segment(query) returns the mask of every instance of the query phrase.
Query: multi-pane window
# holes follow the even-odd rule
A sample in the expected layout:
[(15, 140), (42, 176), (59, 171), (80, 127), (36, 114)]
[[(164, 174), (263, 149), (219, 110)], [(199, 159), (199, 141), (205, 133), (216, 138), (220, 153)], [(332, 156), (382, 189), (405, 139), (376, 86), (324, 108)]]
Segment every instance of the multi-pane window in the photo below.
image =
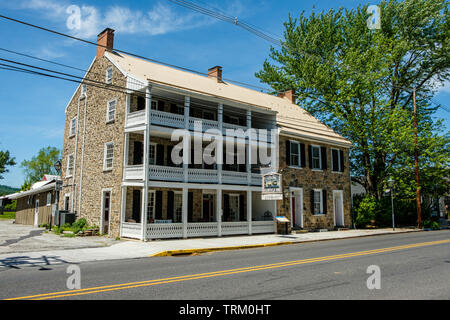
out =
[(149, 164), (152, 165), (156, 165), (156, 144), (150, 144), (149, 149)]
[(111, 142), (105, 144), (104, 159), (104, 170), (109, 170), (113, 168), (113, 164), (114, 148), (114, 144)]
[(47, 200), (46, 202), (47, 206), (51, 206), (52, 202), (52, 196), (51, 192), (48, 192), (47, 195)]
[(73, 175), (74, 163), (74, 156), (73, 154), (69, 154), (67, 160), (67, 171), (66, 176), (69, 177)]
[(106, 71), (106, 77), (105, 81), (107, 84), (111, 84), (112, 82), (112, 77), (113, 71), (112, 67), (108, 67)]
[(300, 144), (297, 142), (290, 141), (290, 165), (295, 167), (299, 167), (301, 166), (300, 159)]
[(312, 149), (312, 169), (322, 169), (321, 162), (321, 148), (318, 146), (312, 146), (311, 151)]
[(76, 133), (77, 121), (77, 117), (75, 117), (71, 119), (70, 124), (70, 136), (74, 136)]
[(155, 219), (155, 191), (149, 191), (148, 204), (148, 219)]
[(230, 195), (229, 198), (229, 214), (231, 221), (239, 221), (239, 207), (240, 209), (239, 200), (239, 195)]
[(314, 197), (313, 204), (314, 206), (313, 210), (314, 214), (321, 214), (323, 213), (322, 202), (322, 190), (314, 190)]
[(181, 222), (182, 218), (182, 193), (175, 193), (174, 196), (174, 222)]
[(108, 102), (107, 109), (107, 122), (109, 122), (114, 121), (115, 117), (116, 107), (116, 100), (112, 100)]

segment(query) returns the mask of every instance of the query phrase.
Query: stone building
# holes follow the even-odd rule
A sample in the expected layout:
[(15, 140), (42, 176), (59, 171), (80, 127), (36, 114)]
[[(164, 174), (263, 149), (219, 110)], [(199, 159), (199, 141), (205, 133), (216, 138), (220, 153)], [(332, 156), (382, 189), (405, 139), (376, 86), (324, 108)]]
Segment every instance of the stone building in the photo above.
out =
[[(98, 37), (97, 53), (84, 78), (67, 105), (63, 151), (61, 206), (87, 219), (89, 223), (99, 225), (101, 232), (114, 237), (149, 239), (269, 233), (274, 232), (273, 215), (286, 215), (294, 228), (319, 229), (350, 225), (350, 184), (348, 158), (350, 142), (323, 124), (297, 105), (292, 90), (276, 96), (266, 94), (235, 85), (222, 78), (222, 67), (212, 67), (205, 76), (151, 62), (113, 51), (114, 29), (105, 29)], [(256, 131), (260, 133), (254, 136), (220, 138), (213, 154), (218, 159), (236, 159), (243, 155), (244, 162), (208, 163), (193, 150), (200, 144), (200, 151), (210, 144), (204, 139), (211, 130), (219, 133)], [(282, 172), (283, 200), (262, 200), (261, 193), (262, 174), (271, 171)], [(183, 129), (192, 137), (182, 141), (184, 162), (178, 164), (172, 157), (180, 141), (173, 139), (173, 134)], [(259, 151), (268, 148), (269, 167), (259, 164)], [(278, 134), (264, 136), (263, 129)]]

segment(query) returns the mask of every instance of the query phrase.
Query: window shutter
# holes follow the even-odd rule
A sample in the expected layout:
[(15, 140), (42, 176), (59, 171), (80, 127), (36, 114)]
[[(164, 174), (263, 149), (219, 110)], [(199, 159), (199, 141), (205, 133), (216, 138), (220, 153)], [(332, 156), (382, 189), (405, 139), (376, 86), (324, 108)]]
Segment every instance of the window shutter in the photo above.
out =
[(312, 146), (310, 145), (308, 145), (308, 152), (309, 168), (312, 169), (312, 164), (313, 166), (312, 159)]
[(229, 216), (229, 196), (228, 194), (224, 194), (223, 212), (223, 221), (227, 221)]
[(188, 192), (188, 222), (192, 222), (193, 220), (193, 192)]
[(312, 189), (310, 193), (310, 201), (311, 209), (311, 213), (314, 214), (314, 190)]
[(332, 161), (331, 162), (332, 168), (331, 168), (333, 172), (339, 171), (338, 168), (339, 168), (338, 157), (339, 154), (338, 153), (339, 151), (335, 149), (332, 149), (331, 153), (332, 157)]
[(306, 167), (305, 150), (305, 144), (301, 143), (300, 146), (300, 156), (301, 166), (302, 168)]
[(322, 190), (322, 194), (323, 208), (323, 214), (327, 214), (327, 190), (323, 189), (325, 190)]
[(246, 221), (245, 209), (244, 204), (244, 195), (241, 194), (239, 197), (239, 205), (240, 221)]
[(321, 147), (321, 158), (322, 166), (322, 170), (326, 170), (327, 168), (327, 158), (326, 147)]
[(341, 163), (340, 168), (341, 170), (339, 171), (343, 172), (344, 170), (344, 162), (345, 164), (344, 157), (344, 152), (342, 150), (338, 151), (340, 152), (340, 161)]
[(290, 146), (291, 148), (291, 143), (288, 139), (286, 142), (286, 165), (289, 166), (291, 165), (290, 158), (291, 150)]
[(155, 206), (155, 219), (162, 219), (162, 191), (156, 191)]
[(173, 221), (174, 211), (174, 206), (173, 208), (174, 200), (174, 192), (172, 191), (168, 191), (168, 195), (167, 212), (167, 219)]
[(158, 144), (156, 147), (156, 154), (157, 158), (156, 160), (156, 164), (161, 166), (164, 165), (164, 145)]

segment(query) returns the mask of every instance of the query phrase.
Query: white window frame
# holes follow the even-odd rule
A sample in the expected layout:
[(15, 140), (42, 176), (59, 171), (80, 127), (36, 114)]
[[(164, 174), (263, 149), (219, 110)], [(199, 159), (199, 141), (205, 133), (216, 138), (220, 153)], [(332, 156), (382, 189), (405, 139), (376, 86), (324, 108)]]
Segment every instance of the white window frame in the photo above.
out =
[[(301, 159), (301, 151), (300, 142), (291, 140), (289, 140), (290, 144), (290, 156), (291, 158), (289, 159), (290, 167), (301, 169), (301, 164), (302, 166)], [(298, 146), (298, 165), (293, 165), (292, 162), (292, 145), (295, 144)]]
[[(321, 151), (321, 146), (317, 145), (311, 145), (311, 154), (312, 166), (311, 164), (312, 170), (323, 170), (322, 164)], [(319, 168), (315, 168), (314, 165), (314, 148), (317, 148), (319, 151)]]
[[(103, 171), (110, 171), (113, 169), (114, 163), (114, 143), (112, 142), (108, 142), (104, 144), (104, 156), (103, 167)], [(107, 167), (107, 159), (110, 159), (108, 158), (107, 157), (107, 150), (110, 145), (112, 146), (112, 152), (111, 163), (111, 167)]]
[[(181, 223), (182, 221), (183, 202), (183, 192), (179, 191), (175, 191), (174, 194), (174, 199), (173, 214), (174, 222), (177, 223)], [(180, 206), (178, 207), (177, 208), (178, 203), (174, 200), (179, 197), (176, 196), (181, 196)], [(181, 210), (179, 216), (179, 221), (178, 218), (177, 210), (179, 207)]]
[(51, 206), (52, 202), (52, 196), (51, 192), (48, 192), (47, 195), (46, 204), (47, 206)]
[[(149, 165), (156, 165), (157, 157), (157, 144), (155, 143), (150, 143), (149, 146)], [(151, 151), (152, 147), (154, 148), (154, 153), (153, 162), (152, 164)]]
[[(77, 116), (76, 116), (74, 117), (70, 120), (70, 122), (69, 137), (72, 137), (76, 135), (77, 127), (78, 125)], [(75, 125), (73, 125), (73, 123), (75, 120)]]
[[(73, 176), (74, 162), (74, 153), (72, 153), (68, 155), (67, 159), (67, 163), (66, 178), (72, 177)], [(72, 167), (70, 171), (70, 164), (72, 162)], [(71, 160), (72, 158), (72, 161), (69, 161)]]
[[(321, 189), (313, 189), (314, 193), (314, 204), (313, 213), (315, 216), (319, 215), (323, 215), (323, 190)], [(320, 196), (320, 200), (319, 198), (320, 204), (320, 209), (319, 213), (316, 213), (315, 210), (315, 205), (317, 202), (315, 200), (315, 193), (318, 192)]]
[(86, 96), (87, 89), (87, 85), (83, 83), (82, 85), (81, 83), (81, 96)]
[[(336, 148), (331, 148), (331, 171), (334, 173), (338, 173), (342, 174), (342, 162), (340, 150)], [(338, 159), (338, 171), (335, 171), (333, 167), (333, 150), (335, 150), (337, 151)]]
[[(114, 122), (116, 117), (117, 103), (117, 99), (112, 99), (107, 102), (106, 120), (106, 123)], [(114, 113), (112, 118), (110, 118), (110, 111), (111, 103), (113, 103), (114, 101)]]
[[(231, 208), (231, 204), (232, 202), (231, 198), (237, 199), (236, 200), (237, 206), (236, 215), (232, 221), (235, 222), (239, 222), (240, 216), (240, 211), (239, 213), (240, 207), (240, 194), (229, 194), (229, 199), (228, 197), (229, 203), (229, 208)], [(230, 212), (231, 213), (231, 209)], [(231, 214), (229, 215), (231, 216)]]
[(111, 84), (112, 82), (113, 73), (113, 69), (112, 66), (111, 66), (106, 69), (105, 79), (105, 83), (107, 84)]
[(155, 215), (156, 204), (156, 190), (149, 190), (148, 205), (148, 218), (146, 219), (152, 218), (154, 221), (156, 214)]

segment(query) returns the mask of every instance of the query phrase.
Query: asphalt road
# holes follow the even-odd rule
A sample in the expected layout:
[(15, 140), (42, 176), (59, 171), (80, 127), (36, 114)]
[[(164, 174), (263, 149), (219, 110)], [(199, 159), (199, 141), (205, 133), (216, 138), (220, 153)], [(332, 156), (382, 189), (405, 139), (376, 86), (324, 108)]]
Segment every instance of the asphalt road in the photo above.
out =
[[(251, 300), (272, 299), (450, 299), (450, 230), (433, 231), (316, 242), (283, 246), (220, 252), (192, 256), (162, 257), (83, 263), (79, 265), (81, 276), (81, 290), (69, 290), (66, 285), (69, 275), (67, 271), (68, 265), (55, 265), (44, 268), (38, 267), (26, 267), (19, 269), (3, 269), (0, 273), (0, 298), (30, 297), (36, 299), (177, 299), (247, 299)], [(379, 266), (381, 274), (381, 289), (367, 289), (367, 268), (372, 265)]]

